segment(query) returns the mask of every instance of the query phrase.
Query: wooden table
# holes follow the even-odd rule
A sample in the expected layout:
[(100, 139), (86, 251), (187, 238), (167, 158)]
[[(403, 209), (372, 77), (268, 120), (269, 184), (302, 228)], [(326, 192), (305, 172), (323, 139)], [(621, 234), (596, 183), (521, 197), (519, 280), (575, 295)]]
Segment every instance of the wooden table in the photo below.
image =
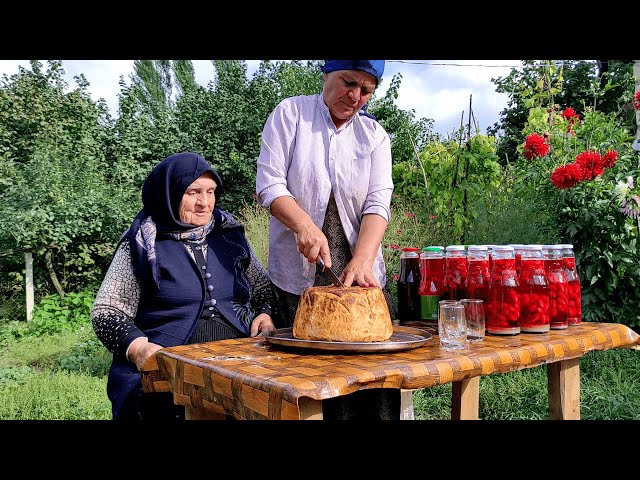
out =
[(547, 364), (549, 411), (549, 419), (580, 419), (580, 357), (593, 350), (606, 350), (620, 347), (631, 348), (640, 344), (640, 336), (623, 324), (585, 322), (564, 330), (553, 330), (545, 334), (521, 334), (514, 336), (487, 335), (484, 340), (461, 351), (449, 352), (440, 349), (437, 334), (420, 348), (398, 352), (343, 354), (286, 349), (268, 344), (263, 337), (243, 338), (165, 348), (159, 351), (141, 369), (144, 391), (171, 391), (176, 405), (185, 405), (187, 418), (194, 419), (225, 418), (227, 414), (239, 419), (322, 419), (322, 400), (370, 388), (395, 388), (404, 401), (398, 418), (407, 417), (401, 413), (412, 409), (411, 390), (452, 383), (452, 419), (478, 419), (480, 376), (510, 372)]

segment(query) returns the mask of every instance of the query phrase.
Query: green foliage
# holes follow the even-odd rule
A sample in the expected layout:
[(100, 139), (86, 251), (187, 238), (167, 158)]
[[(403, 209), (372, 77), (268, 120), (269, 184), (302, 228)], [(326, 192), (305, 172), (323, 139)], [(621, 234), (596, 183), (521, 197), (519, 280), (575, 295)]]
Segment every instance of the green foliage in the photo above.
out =
[(450, 232), (449, 244), (458, 243), (465, 243), (477, 211), (471, 207), (476, 202), (486, 196), (487, 192), (495, 190), (500, 183), (503, 174), (495, 152), (494, 138), (478, 134), (461, 146), (451, 139), (444, 143), (433, 141), (426, 144), (416, 160), (394, 163), (392, 174), (396, 193), (417, 202), (424, 202), (430, 218), (435, 217), (438, 226)]
[(43, 298), (34, 309), (32, 319), (28, 322), (10, 322), (0, 336), (0, 344), (6, 343), (8, 340), (21, 338), (27, 336), (40, 336), (72, 331), (81, 325), (91, 325), (90, 313), (96, 293), (89, 291), (69, 292), (63, 299), (56, 295), (49, 295)]
[(258, 257), (266, 268), (268, 264), (269, 236), (269, 229), (270, 213), (265, 209), (255, 202), (251, 203), (245, 203), (240, 212), (238, 218), (245, 226), (245, 233), (250, 244)]
[[(548, 134), (550, 149), (548, 155), (530, 160), (522, 159), (516, 166), (515, 174), (520, 180), (517, 195), (544, 209), (545, 215), (549, 215), (557, 228), (560, 243), (573, 243), (582, 289), (583, 319), (589, 321), (618, 321), (630, 326), (640, 325), (640, 258), (637, 247), (639, 222), (622, 211), (616, 185), (630, 177), (637, 179), (640, 173), (637, 154), (631, 148), (632, 137), (616, 116), (588, 109), (582, 114), (580, 123), (569, 128), (569, 121), (552, 112), (533, 109), (524, 131), (525, 135), (535, 132)], [(594, 179), (580, 182), (569, 188), (556, 188), (549, 177), (556, 168), (573, 163), (578, 155), (586, 151), (595, 151), (604, 156), (609, 150), (618, 152), (618, 161)]]
[(514, 168), (510, 165), (503, 170), (503, 177), (496, 188), (487, 188), (483, 195), (479, 196), (469, 205), (472, 221), (465, 239), (466, 244), (537, 244), (554, 243), (560, 236), (553, 218), (546, 210), (546, 205), (534, 196), (528, 198), (516, 193), (516, 188), (520, 181), (514, 173)]
[(525, 140), (522, 131), (532, 107), (550, 108), (554, 104), (566, 108), (570, 106), (577, 110), (582, 111), (589, 107), (607, 114), (617, 115), (621, 124), (631, 130), (634, 125), (633, 109), (626, 108), (631, 103), (634, 87), (633, 67), (631, 63), (611, 60), (606, 64), (607, 70), (598, 78), (598, 65), (592, 61), (566, 60), (551, 61), (525, 60), (520, 68), (512, 68), (509, 75), (492, 79), (498, 93), (503, 93), (509, 96), (508, 107), (500, 111), (500, 120), (487, 130), (489, 135), (495, 135), (498, 139), (497, 152), (501, 163), (512, 162), (516, 157), (516, 147)]
[(61, 63), (50, 61), (48, 72), (42, 72), (39, 62), (32, 62), (33, 73), (23, 69), (9, 79), (4, 75), (0, 92), (0, 168), (7, 180), (0, 204), (0, 243), (12, 247), (30, 245), (36, 248), (51, 244), (65, 246), (74, 241), (83, 240), (100, 234), (105, 214), (102, 201), (108, 197), (103, 171), (104, 157), (103, 148), (107, 137), (109, 117), (104, 103), (93, 103), (86, 90), (87, 84), (82, 77), (77, 78), (80, 87), (67, 93)]
[(96, 337), (93, 329), (89, 326), (84, 326), (77, 329), (74, 333), (75, 342), (67, 349), (56, 358), (56, 363), (52, 368), (63, 370), (72, 373), (85, 374), (95, 377), (106, 377), (110, 368), (113, 356)]
[(16, 366), (8, 366), (2, 365), (0, 368), (0, 390), (7, 385), (19, 383), (23, 383), (27, 377), (32, 374), (32, 369), (28, 366), (24, 365)]
[(410, 162), (415, 159), (419, 151), (427, 144), (429, 140), (437, 138), (432, 132), (434, 120), (423, 118), (415, 121), (415, 110), (401, 110), (395, 104), (401, 83), (402, 75), (397, 73), (392, 79), (384, 97), (380, 99), (376, 98), (375, 93), (370, 103), (369, 111), (374, 115), (390, 136), (393, 162), (397, 163)]

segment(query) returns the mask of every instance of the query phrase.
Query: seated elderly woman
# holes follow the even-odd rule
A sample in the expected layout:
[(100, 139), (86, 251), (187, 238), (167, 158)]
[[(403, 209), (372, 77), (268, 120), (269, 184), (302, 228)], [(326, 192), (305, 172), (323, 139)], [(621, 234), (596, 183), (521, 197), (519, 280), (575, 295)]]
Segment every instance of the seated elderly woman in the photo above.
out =
[(185, 344), (264, 334), (274, 329), (271, 307), (274, 303), (272, 284), (267, 272), (255, 254), (244, 233), (244, 227), (228, 212), (217, 207), (222, 190), (222, 179), (203, 157), (195, 153), (184, 152), (169, 156), (159, 163), (148, 176), (142, 187), (142, 209), (122, 237), (95, 300), (92, 311), (93, 328), (98, 338), (114, 355), (108, 378), (107, 393), (112, 405), (113, 419), (138, 421), (184, 419), (184, 408), (175, 406), (170, 393), (143, 393), (139, 367), (160, 348)]

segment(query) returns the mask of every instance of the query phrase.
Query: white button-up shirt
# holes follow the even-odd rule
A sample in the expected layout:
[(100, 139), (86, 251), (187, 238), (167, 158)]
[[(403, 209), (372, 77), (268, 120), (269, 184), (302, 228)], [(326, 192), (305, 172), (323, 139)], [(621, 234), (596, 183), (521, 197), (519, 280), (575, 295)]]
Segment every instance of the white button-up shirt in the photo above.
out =
[[(391, 196), (393, 191), (390, 137), (378, 122), (364, 115), (357, 114), (339, 128), (335, 127), (321, 94), (308, 96), (298, 96), (285, 99), (270, 114), (262, 132), (261, 147), (257, 163), (256, 193), (260, 205), (268, 209), (275, 199), (282, 196), (292, 196), (318, 227), (322, 227), (327, 206), (332, 189), (343, 228), (353, 252), (358, 236), (362, 217), (366, 214), (377, 214), (389, 221)], [(304, 289), (313, 285), (316, 267), (297, 251), (296, 234), (271, 215), (270, 228), (268, 270), (275, 285), (287, 292), (301, 294)], [(380, 245), (372, 270), (382, 286), (386, 286), (386, 273)]]

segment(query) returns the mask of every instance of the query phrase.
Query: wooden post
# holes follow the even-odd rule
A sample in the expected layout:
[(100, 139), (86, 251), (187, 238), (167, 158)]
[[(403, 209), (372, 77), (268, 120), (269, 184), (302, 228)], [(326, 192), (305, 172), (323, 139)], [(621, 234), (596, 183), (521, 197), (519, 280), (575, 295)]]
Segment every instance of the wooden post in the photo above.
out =
[(30, 321), (32, 318), (34, 306), (34, 295), (33, 272), (33, 258), (31, 250), (28, 245), (25, 250), (25, 259), (26, 273), (25, 278), (26, 300), (26, 320)]

